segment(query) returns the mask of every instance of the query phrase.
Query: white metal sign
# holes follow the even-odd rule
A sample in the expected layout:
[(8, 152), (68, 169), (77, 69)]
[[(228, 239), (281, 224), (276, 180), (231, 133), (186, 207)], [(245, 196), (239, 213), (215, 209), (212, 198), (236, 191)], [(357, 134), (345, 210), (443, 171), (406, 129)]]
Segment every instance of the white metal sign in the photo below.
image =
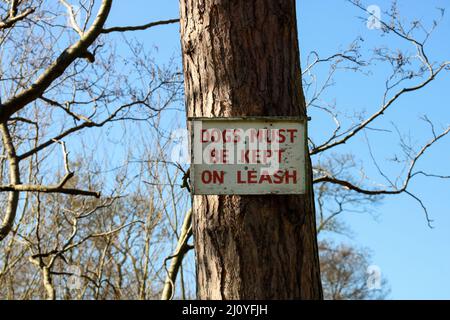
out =
[(305, 120), (297, 118), (191, 118), (191, 172), (190, 176), (193, 195), (207, 195), (238, 194), (242, 195), (261, 194), (305, 194), (306, 132)]

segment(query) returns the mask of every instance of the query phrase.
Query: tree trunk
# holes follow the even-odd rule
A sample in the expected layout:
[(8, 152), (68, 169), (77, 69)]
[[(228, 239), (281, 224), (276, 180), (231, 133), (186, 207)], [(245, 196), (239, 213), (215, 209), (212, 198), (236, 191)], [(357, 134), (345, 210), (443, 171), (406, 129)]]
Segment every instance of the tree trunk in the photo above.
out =
[[(295, 7), (295, 0), (181, 0), (181, 30), (187, 111), (189, 117), (278, 116), (306, 116), (305, 102), (302, 90)], [(193, 202), (193, 226), (197, 264), (197, 294), (199, 299), (321, 299), (322, 295), (315, 225), (315, 215), (311, 164), (308, 158), (307, 180), (308, 186), (308, 195), (220, 196), (195, 196)]]

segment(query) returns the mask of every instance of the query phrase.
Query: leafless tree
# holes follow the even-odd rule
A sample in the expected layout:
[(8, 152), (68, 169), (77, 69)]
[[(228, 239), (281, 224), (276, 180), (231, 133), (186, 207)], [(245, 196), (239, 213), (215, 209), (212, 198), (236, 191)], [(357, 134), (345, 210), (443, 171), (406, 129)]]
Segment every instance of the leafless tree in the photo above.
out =
[[(48, 152), (51, 146), (86, 128), (99, 128), (116, 121), (131, 120), (144, 120), (155, 116), (168, 105), (180, 86), (176, 74), (159, 69), (150, 62), (142, 63), (145, 56), (141, 46), (128, 42), (131, 56), (121, 60), (116, 54), (111, 41), (107, 39), (107, 34), (130, 30), (126, 29), (106, 29), (105, 25), (112, 6), (112, 0), (96, 1), (79, 1), (77, 9), (67, 1), (60, 1), (56, 5), (50, 1), (14, 1), (2, 2), (0, 11), (7, 13), (1, 25), (0, 41), (2, 45), (0, 79), (2, 85), (0, 118), (4, 153), (8, 164), (9, 182), (1, 186), (0, 190), (9, 192), (8, 203), (0, 230), (0, 240), (5, 239), (13, 227), (21, 192), (57, 193), (100, 197), (100, 192), (66, 187), (74, 175), (69, 169), (61, 181), (51, 184), (44, 183), (37, 185), (22, 181), (21, 165), (34, 156)], [(167, 103), (156, 107), (154, 102), (164, 89)], [(155, 23), (139, 28), (144, 29), (169, 21)]]

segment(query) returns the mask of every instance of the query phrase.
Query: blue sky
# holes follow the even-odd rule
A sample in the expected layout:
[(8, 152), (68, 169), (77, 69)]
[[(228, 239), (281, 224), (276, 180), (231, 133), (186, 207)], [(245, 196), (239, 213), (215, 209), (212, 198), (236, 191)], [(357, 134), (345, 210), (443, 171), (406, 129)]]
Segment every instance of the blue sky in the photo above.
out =
[[(417, 178), (411, 185), (411, 190), (424, 201), (434, 222), (435, 229), (429, 229), (420, 206), (409, 197), (403, 195), (386, 197), (380, 204), (373, 208), (377, 217), (367, 214), (346, 213), (343, 219), (354, 232), (354, 237), (346, 240), (364, 247), (370, 248), (373, 254), (373, 263), (380, 267), (384, 276), (388, 279), (391, 289), (390, 299), (450, 299), (450, 199), (449, 194), (450, 182), (427, 178)], [(380, 36), (378, 31), (368, 29), (358, 17), (365, 14), (343, 0), (298, 0), (297, 5), (299, 35), (302, 59), (312, 50), (318, 51), (322, 56), (330, 55), (345, 47), (358, 36), (364, 37), (364, 50), (380, 45), (413, 49), (396, 38)], [(410, 134), (417, 148), (432, 137), (428, 126), (418, 118), (425, 114), (435, 123), (437, 129), (450, 125), (450, 73), (444, 73), (428, 87), (421, 91), (404, 97), (381, 119), (375, 123), (376, 127), (391, 129), (394, 122), (403, 134)], [(327, 98), (334, 100), (339, 108), (348, 112), (366, 110), (368, 115), (380, 106), (386, 70), (381, 64), (372, 68), (374, 74), (367, 76), (351, 73), (337, 75), (336, 84), (327, 94)], [(178, 0), (160, 1), (134, 0), (130, 1), (115, 1), (108, 25), (142, 24), (151, 21), (178, 17)], [(154, 46), (158, 48), (155, 54), (159, 62), (166, 63), (171, 56), (180, 57), (179, 25), (169, 25), (135, 33), (134, 37), (143, 41), (150, 48)], [(437, 7), (450, 9), (450, 3), (446, 0), (421, 1), (417, 0), (401, 0), (399, 4), (401, 16), (407, 19), (418, 18), (430, 25), (434, 17), (438, 17)], [(450, 137), (433, 147), (419, 163), (418, 168), (437, 174), (450, 174)], [(450, 15), (447, 15), (429, 42), (429, 53), (431, 60), (450, 60)], [(373, 150), (389, 172), (395, 174), (398, 168), (389, 166), (389, 162), (383, 161), (398, 151), (398, 144), (394, 133), (368, 133)], [(352, 152), (374, 180), (380, 181), (369, 155), (367, 145), (362, 135), (353, 140), (351, 144), (337, 148), (337, 153)], [(322, 122), (321, 116), (315, 116), (311, 122), (311, 136), (320, 137), (330, 130), (328, 123)], [(377, 1), (365, 4), (374, 4), (385, 10), (390, 8), (390, 0)]]
[[(448, 190), (450, 186), (448, 182), (421, 178), (412, 183), (411, 190), (424, 201), (434, 222), (435, 229), (428, 228), (419, 205), (406, 195), (386, 197), (380, 205), (374, 208), (378, 218), (374, 220), (369, 214), (346, 214), (344, 219), (356, 233), (353, 241), (373, 250), (373, 263), (379, 266), (391, 285), (391, 299), (450, 299), (450, 231), (450, 224)], [(367, 29), (364, 23), (355, 18), (364, 14), (342, 1), (298, 1), (299, 27), (300, 43), (303, 54), (312, 50), (322, 51), (326, 55), (350, 42), (358, 35), (362, 36), (367, 47), (384, 44), (393, 47), (404, 47), (404, 43), (395, 38), (380, 38), (379, 32)], [(450, 111), (448, 107), (450, 80), (448, 73), (441, 76), (426, 89), (401, 99), (386, 115), (386, 119), (381, 119), (374, 124), (375, 127), (392, 129), (390, 122), (396, 123), (401, 131), (406, 134), (410, 133), (419, 146), (431, 138), (429, 130), (418, 118), (425, 114), (436, 123), (437, 127), (447, 127), (450, 122)], [(358, 77), (354, 75), (344, 75), (335, 81), (339, 84), (331, 93), (337, 101), (337, 106), (354, 110), (359, 108), (374, 111), (378, 108), (382, 96), (385, 73), (377, 66), (373, 75), (366, 77)], [(433, 18), (439, 16), (436, 7), (450, 8), (448, 1), (399, 1), (401, 15), (405, 18), (420, 18), (430, 25)], [(450, 142), (448, 138), (435, 146), (419, 164), (418, 168), (441, 174), (450, 172)], [(450, 19), (448, 15), (431, 40), (429, 46), (431, 60), (450, 59), (450, 45), (448, 38), (450, 27)], [(393, 138), (391, 134), (368, 133), (375, 153), (382, 159), (395, 152), (399, 145), (389, 140)], [(348, 148), (359, 156), (369, 174), (374, 171), (370, 161), (363, 137), (353, 140), (350, 146), (335, 150), (342, 151)], [(376, 4), (384, 10), (389, 8), (391, 1), (379, 1), (366, 4)], [(321, 124), (312, 122), (312, 135), (322, 130)]]

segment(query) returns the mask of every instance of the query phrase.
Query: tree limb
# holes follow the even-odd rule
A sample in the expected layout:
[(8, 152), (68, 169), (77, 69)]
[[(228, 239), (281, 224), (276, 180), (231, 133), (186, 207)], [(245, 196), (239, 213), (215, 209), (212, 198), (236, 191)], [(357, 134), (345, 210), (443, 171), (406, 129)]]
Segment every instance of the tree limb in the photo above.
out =
[[(179, 270), (182, 264), (183, 259), (187, 252), (193, 248), (187, 243), (189, 239), (192, 235), (192, 228), (191, 224), (192, 218), (192, 210), (189, 210), (186, 215), (183, 223), (178, 242), (175, 252), (172, 256), (166, 258), (164, 262), (167, 274), (165, 282), (163, 291), (161, 296), (161, 300), (169, 300), (173, 299), (176, 278)], [(167, 269), (166, 264), (167, 260), (171, 260), (171, 263), (169, 269)]]
[(83, 34), (79, 41), (66, 49), (39, 77), (29, 88), (22, 91), (4, 103), (0, 111), (0, 122), (4, 122), (12, 115), (33, 101), (40, 97), (50, 86), (55, 80), (59, 78), (72, 63), (78, 58), (84, 56), (89, 46), (97, 39), (101, 32), (111, 9), (112, 0), (103, 0), (95, 20), (87, 32)]

